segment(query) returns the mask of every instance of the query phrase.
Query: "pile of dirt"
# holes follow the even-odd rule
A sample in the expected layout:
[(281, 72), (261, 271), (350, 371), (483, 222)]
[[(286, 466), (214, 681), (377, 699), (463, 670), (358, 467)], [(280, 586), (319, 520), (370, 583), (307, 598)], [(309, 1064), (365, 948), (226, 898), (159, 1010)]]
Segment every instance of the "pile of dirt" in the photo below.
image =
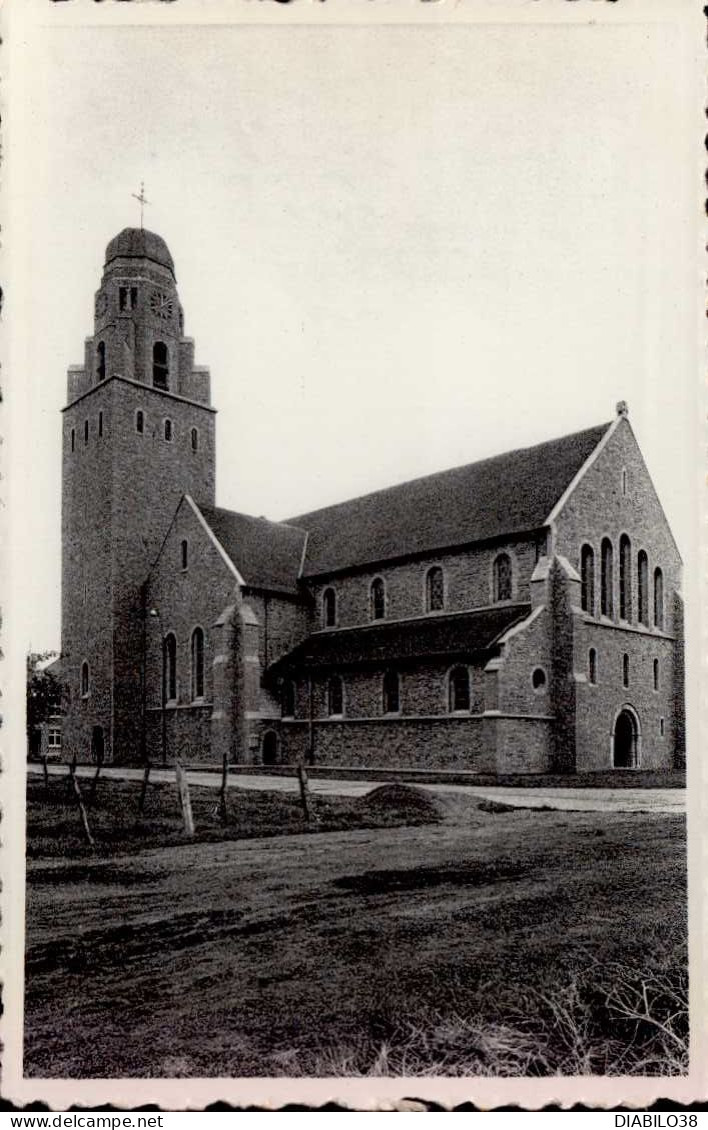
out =
[(445, 812), (443, 804), (432, 795), (424, 790), (410, 785), (395, 782), (379, 786), (361, 798), (360, 803), (368, 815), (394, 815), (404, 823), (426, 823), (437, 822), (443, 819)]

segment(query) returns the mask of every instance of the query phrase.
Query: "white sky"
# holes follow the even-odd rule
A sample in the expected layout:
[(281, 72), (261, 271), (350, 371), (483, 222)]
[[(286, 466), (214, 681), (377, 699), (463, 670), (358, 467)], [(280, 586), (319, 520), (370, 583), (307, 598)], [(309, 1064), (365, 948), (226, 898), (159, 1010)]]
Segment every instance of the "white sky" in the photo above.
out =
[(335, 27), (331, 7), (310, 8), (321, 24), (289, 26), (285, 9), (271, 5), (280, 26), (168, 27), (192, 7), (171, 7), (160, 27), (130, 27), (136, 5), (82, 6), (87, 22), (107, 13), (122, 26), (61, 27), (70, 4), (44, 32), (35, 30), (14, 74), (15, 112), (9, 128), (14, 194), (14, 277), (7, 313), (15, 316), (10, 386), (14, 415), (8, 462), (15, 493), (10, 535), (24, 544), (23, 567), (31, 596), (21, 611), (27, 645), (58, 648), (60, 609), (60, 420), (68, 365), (82, 361), (106, 244), (122, 227), (139, 223), (132, 195), (144, 177), (149, 201), (144, 225), (164, 236), (174, 256), (187, 333), (195, 338), (197, 363), (210, 365), (217, 418), (217, 503), (248, 512), (281, 518), (398, 481), (608, 420), (619, 398), (629, 401), (630, 417), (686, 561), (692, 550), (695, 521), (698, 320), (701, 118), (686, 22), (624, 23), (644, 6), (625, 0), (619, 5), (585, 5), (593, 22), (579, 22), (578, 5), (554, 5), (561, 22), (542, 24), (435, 24), (428, 4), (422, 25)]

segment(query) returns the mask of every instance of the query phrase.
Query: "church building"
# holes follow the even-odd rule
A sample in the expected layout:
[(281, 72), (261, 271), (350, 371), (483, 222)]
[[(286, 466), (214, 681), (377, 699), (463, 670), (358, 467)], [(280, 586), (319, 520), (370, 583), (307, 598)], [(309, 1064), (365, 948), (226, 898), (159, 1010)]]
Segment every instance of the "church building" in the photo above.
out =
[(684, 675), (680, 556), (621, 401), (612, 421), (277, 522), (219, 508), (215, 496), (215, 410), (211, 404), (209, 371), (194, 362), (194, 342), (185, 335), (173, 260), (163, 239), (148, 230), (127, 228), (110, 241), (82, 365), (70, 367), (63, 423), (62, 566), (62, 675), (65, 691), (63, 756), (128, 763), (273, 764), (418, 768), (504, 773), (581, 772), (614, 768), (668, 770), (684, 764)]

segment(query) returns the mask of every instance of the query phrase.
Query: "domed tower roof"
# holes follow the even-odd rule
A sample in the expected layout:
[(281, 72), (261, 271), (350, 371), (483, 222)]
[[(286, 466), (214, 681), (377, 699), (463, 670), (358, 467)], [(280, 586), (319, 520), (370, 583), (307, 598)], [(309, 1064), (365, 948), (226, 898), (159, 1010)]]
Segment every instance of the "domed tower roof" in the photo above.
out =
[(115, 258), (147, 258), (169, 269), (174, 278), (174, 262), (165, 241), (157, 234), (141, 228), (125, 228), (109, 242), (106, 249), (105, 266), (109, 265)]

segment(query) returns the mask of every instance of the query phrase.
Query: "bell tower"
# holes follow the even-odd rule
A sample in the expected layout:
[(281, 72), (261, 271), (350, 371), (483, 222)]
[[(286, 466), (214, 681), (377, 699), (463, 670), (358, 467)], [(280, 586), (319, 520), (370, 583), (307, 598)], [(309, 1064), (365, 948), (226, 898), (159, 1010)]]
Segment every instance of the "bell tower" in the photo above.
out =
[(184, 335), (183, 312), (178, 297), (173, 259), (162, 237), (141, 228), (126, 228), (107, 244), (102, 280), (95, 297), (94, 333), (86, 339), (83, 365), (68, 370), (67, 404), (63, 411), (62, 536), (62, 655), (67, 698), (63, 740), (68, 753), (84, 760), (102, 748), (107, 761), (137, 762), (142, 748), (145, 612), (142, 597), (143, 586), (182, 494), (189, 493), (198, 503), (214, 504), (215, 462), (214, 410), (211, 406), (209, 370), (194, 365), (194, 342)]

